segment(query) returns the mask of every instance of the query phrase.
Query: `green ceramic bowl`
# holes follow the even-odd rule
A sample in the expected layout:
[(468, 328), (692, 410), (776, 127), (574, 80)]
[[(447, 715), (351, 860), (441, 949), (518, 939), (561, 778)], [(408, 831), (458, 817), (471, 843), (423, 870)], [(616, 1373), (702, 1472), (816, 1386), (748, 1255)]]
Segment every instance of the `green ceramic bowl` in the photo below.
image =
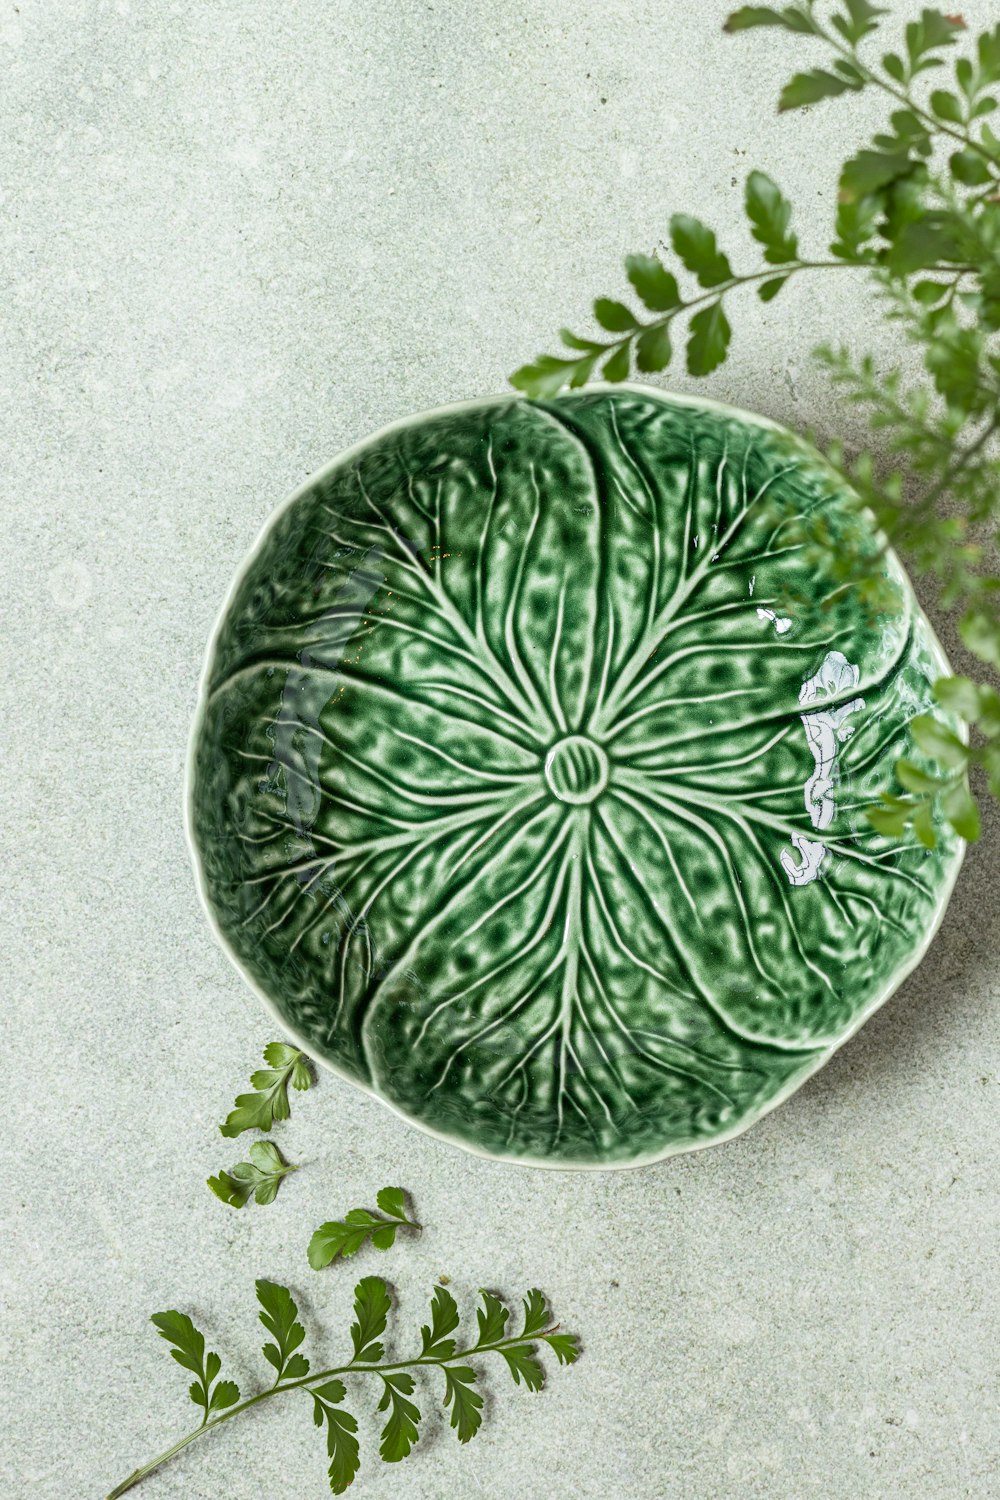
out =
[[(814, 451), (767, 420), (716, 405), (628, 386), (592, 389), (537, 403), (510, 396), (451, 407), (400, 422), (344, 453), (276, 511), (231, 589), (210, 646), (190, 755), (188, 821), (201, 892), (217, 933), (244, 976), (301, 1046), (429, 1132), (484, 1154), (547, 1166), (620, 1167), (731, 1138), (787, 1097), (890, 995), (927, 949), (956, 876), (963, 846), (945, 827), (934, 850), (877, 835), (863, 812), (911, 746), (908, 721), (932, 706), (931, 683), (948, 665), (895, 558), (883, 556), (867, 515)], [(844, 587), (826, 561), (846, 549), (872, 558), (879, 587)]]

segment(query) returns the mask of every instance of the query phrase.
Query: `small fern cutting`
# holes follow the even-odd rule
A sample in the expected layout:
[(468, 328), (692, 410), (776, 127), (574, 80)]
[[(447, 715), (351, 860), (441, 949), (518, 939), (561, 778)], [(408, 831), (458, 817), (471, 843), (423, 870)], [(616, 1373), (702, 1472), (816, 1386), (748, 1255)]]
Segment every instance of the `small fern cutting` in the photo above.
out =
[(419, 1231), (420, 1226), (406, 1215), (406, 1195), (402, 1189), (387, 1186), (377, 1193), (378, 1216), (363, 1207), (350, 1210), (342, 1221), (329, 1221), (320, 1226), (311, 1237), (308, 1248), (309, 1265), (318, 1270), (328, 1265), (338, 1256), (346, 1258), (357, 1253), (368, 1240), (377, 1250), (388, 1250), (394, 1243), (397, 1230), (401, 1227)]
[(207, 1185), (216, 1197), (231, 1207), (242, 1208), (253, 1198), (258, 1205), (267, 1205), (275, 1200), (282, 1178), (299, 1169), (295, 1164), (287, 1163), (271, 1140), (255, 1141), (249, 1148), (250, 1160), (238, 1163), (227, 1171), (220, 1171), (218, 1176), (207, 1178)]
[(290, 1109), (288, 1094), (289, 1085), (300, 1091), (308, 1090), (312, 1084), (310, 1061), (303, 1052), (287, 1043), (273, 1042), (265, 1047), (263, 1055), (269, 1067), (255, 1071), (251, 1078), (253, 1092), (238, 1096), (233, 1109), (219, 1128), (224, 1137), (233, 1138), (250, 1129), (271, 1130), (274, 1122), (289, 1119)]
[(368, 1275), (355, 1286), (351, 1360), (316, 1372), (299, 1349), (306, 1337), (293, 1296), (285, 1287), (267, 1280), (256, 1281), (260, 1320), (269, 1338), (261, 1351), (274, 1372), (274, 1384), (244, 1399), (232, 1380), (220, 1380), (221, 1361), (186, 1314), (171, 1310), (151, 1318), (179, 1365), (195, 1375), (188, 1394), (202, 1415), (200, 1425), (134, 1472), (108, 1494), (107, 1500), (116, 1500), (193, 1442), (259, 1403), (295, 1390), (311, 1397), (315, 1424), (326, 1429), (330, 1489), (340, 1495), (350, 1486), (361, 1465), (357, 1420), (344, 1406), (350, 1386), (375, 1380), (379, 1395), (377, 1411), (386, 1415), (378, 1452), (386, 1463), (406, 1458), (418, 1439), (421, 1412), (413, 1398), (417, 1392), (415, 1374), (426, 1367), (440, 1372), (444, 1380), (443, 1400), (459, 1442), (468, 1442), (481, 1426), (483, 1398), (476, 1389), (478, 1370), (468, 1362), (493, 1353), (503, 1358), (515, 1382), (537, 1392), (544, 1383), (544, 1370), (537, 1356), (539, 1344), (547, 1344), (561, 1364), (573, 1363), (579, 1354), (576, 1336), (560, 1331), (541, 1292), (533, 1288), (524, 1297), (520, 1332), (508, 1334), (509, 1310), (493, 1293), (480, 1291), (476, 1341), (461, 1344), (455, 1336), (461, 1319), (455, 1299), (442, 1284), (433, 1288), (429, 1324), (422, 1327), (420, 1352), (406, 1359), (386, 1360), (383, 1341), (392, 1302), (386, 1282)]
[[(994, 672), (1000, 672), (1000, 580), (994, 568), (1000, 500), (1000, 135), (990, 122), (1000, 102), (1000, 24), (957, 52), (967, 26), (961, 16), (926, 7), (905, 26), (898, 47), (872, 55), (887, 9), (868, 0), (796, 0), (783, 6), (745, 5), (730, 15), (723, 29), (732, 33), (771, 28), (823, 47), (826, 65), (795, 73), (779, 95), (782, 113), (864, 91), (886, 98), (889, 123), (842, 165), (827, 252), (803, 252), (792, 224), (792, 206), (770, 176), (752, 170), (745, 184), (745, 213), (760, 260), (745, 273), (734, 267), (711, 228), (684, 212), (669, 219), (671, 262), (646, 252), (627, 257), (626, 273), (639, 307), (602, 296), (592, 306), (599, 333), (582, 336), (563, 329), (564, 354), (542, 356), (513, 373), (512, 384), (536, 399), (586, 384), (598, 370), (608, 382), (623, 381), (632, 370), (659, 372), (671, 365), (674, 329), (686, 324), (686, 366), (692, 376), (709, 376), (728, 356), (734, 300), (747, 287), (769, 304), (792, 278), (848, 271), (870, 277), (885, 299), (885, 314), (921, 352), (927, 380), (909, 385), (898, 371), (879, 372), (871, 357), (824, 345), (816, 353), (845, 399), (866, 409), (873, 431), (882, 435), (884, 460), (863, 452), (849, 461), (835, 444), (828, 453), (913, 568), (934, 585), (941, 608), (957, 611), (964, 645)], [(884, 795), (871, 820), (883, 833), (900, 834), (909, 826), (923, 845), (935, 844), (934, 809), (967, 840), (978, 837), (980, 819), (966, 778), (976, 768), (992, 795), (1000, 798), (1000, 696), (994, 683), (950, 676), (935, 684), (941, 706), (961, 713), (970, 729), (969, 745), (925, 715), (912, 726), (916, 745), (939, 763), (939, 775), (899, 761), (900, 796)], [(823, 562), (844, 586), (875, 587), (862, 558), (828, 555)]]

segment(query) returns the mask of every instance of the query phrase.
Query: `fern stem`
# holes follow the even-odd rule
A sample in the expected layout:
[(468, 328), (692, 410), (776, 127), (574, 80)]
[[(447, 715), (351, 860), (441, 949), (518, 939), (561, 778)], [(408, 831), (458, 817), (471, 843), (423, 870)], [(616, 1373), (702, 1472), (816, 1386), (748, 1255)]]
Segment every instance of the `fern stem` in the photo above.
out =
[[(837, 269), (872, 271), (877, 267), (869, 260), (860, 257), (855, 259), (799, 260), (771, 266), (745, 275), (736, 275), (688, 300), (681, 302), (660, 317), (627, 330), (618, 338), (601, 347), (602, 356), (620, 348), (648, 329), (667, 326), (676, 318), (708, 303), (719, 300), (729, 292), (764, 281), (790, 277), (798, 272)], [(922, 268), (922, 274), (926, 276), (937, 274), (970, 274), (978, 268), (949, 262)]]
[(252, 1407), (273, 1396), (300, 1388), (307, 1389), (336, 1377), (359, 1374), (388, 1374), (418, 1367), (445, 1367), (471, 1357), (534, 1343), (558, 1332), (559, 1324), (553, 1324), (527, 1338), (514, 1336), (486, 1344), (479, 1344), (460, 1350), (446, 1358), (422, 1356), (390, 1363), (350, 1364), (331, 1368), (278, 1384), (245, 1399), (189, 1433), (132, 1473), (109, 1493), (105, 1500), (117, 1500), (194, 1441)]
[(986, 161), (993, 176), (995, 189), (997, 177), (996, 163), (989, 151), (968, 132), (957, 129), (933, 115), (918, 102), (908, 88), (900, 88), (867, 66), (861, 59), (856, 47), (848, 47), (833, 33), (826, 29), (812, 16), (815, 33), (852, 64), (867, 81), (887, 93), (908, 108), (932, 133), (937, 132), (951, 137), (966, 149), (976, 153)]

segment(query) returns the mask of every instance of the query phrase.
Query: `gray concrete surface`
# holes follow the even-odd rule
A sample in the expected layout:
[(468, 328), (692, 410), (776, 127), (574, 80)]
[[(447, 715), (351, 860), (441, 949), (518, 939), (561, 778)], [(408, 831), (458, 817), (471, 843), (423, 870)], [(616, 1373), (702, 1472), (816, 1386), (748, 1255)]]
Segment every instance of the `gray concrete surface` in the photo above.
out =
[[(865, 99), (777, 119), (776, 88), (809, 46), (765, 34), (725, 40), (719, 0), (392, 1), (4, 0), (0, 7), (0, 346), (3, 854), (2, 967), (5, 1069), (1, 1492), (15, 1500), (95, 1500), (188, 1424), (183, 1379), (145, 1319), (163, 1306), (192, 1310), (248, 1388), (261, 1370), (252, 1283), (259, 1274), (290, 1282), (330, 1356), (345, 1345), (353, 1266), (314, 1276), (303, 1255), (312, 1226), (395, 1180), (410, 1188), (426, 1230), (418, 1244), (354, 1264), (391, 1275), (400, 1293), (400, 1346), (416, 1333), (433, 1278), (446, 1271), (464, 1307), (480, 1283), (512, 1294), (537, 1282), (586, 1344), (586, 1358), (535, 1397), (491, 1375), (488, 1423), (464, 1450), (436, 1417), (413, 1459), (390, 1471), (373, 1459), (374, 1422), (366, 1415), (360, 1496), (653, 1500), (935, 1500), (1000, 1494), (998, 819), (970, 855), (937, 945), (904, 990), (794, 1099), (734, 1144), (630, 1174), (546, 1174), (479, 1161), (426, 1138), (347, 1085), (324, 1075), (279, 1136), (303, 1168), (271, 1208), (232, 1213), (208, 1195), (204, 1177), (239, 1157), (214, 1128), (274, 1029), (213, 942), (196, 901), (179, 812), (184, 751), (204, 644), (229, 578), (273, 505), (340, 448), (404, 412), (502, 388), (508, 372), (620, 283), (620, 255), (655, 244), (676, 207), (702, 213), (748, 258), (739, 202), (747, 168), (772, 169), (795, 200), (805, 243), (821, 247), (837, 162), (877, 114)], [(842, 334), (888, 357), (894, 341), (847, 275), (788, 289), (772, 307), (743, 306), (733, 358), (703, 389), (795, 425), (858, 435), (808, 358), (818, 336)], [(136, 1491), (152, 1500), (268, 1500), (325, 1494), (325, 1449), (305, 1400), (286, 1399), (195, 1447)], [(970, 25), (995, 20), (990, 0), (967, 0)]]

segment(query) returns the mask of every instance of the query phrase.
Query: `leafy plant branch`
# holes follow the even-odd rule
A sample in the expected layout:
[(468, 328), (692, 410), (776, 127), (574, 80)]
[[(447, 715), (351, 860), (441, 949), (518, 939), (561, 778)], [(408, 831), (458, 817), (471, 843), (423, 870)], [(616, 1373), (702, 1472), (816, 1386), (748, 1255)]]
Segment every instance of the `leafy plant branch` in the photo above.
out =
[[(627, 378), (633, 356), (638, 370), (647, 373), (659, 372), (670, 363), (673, 351), (668, 329), (677, 318), (705, 308), (707, 314), (692, 317), (687, 348), (687, 363), (690, 374), (708, 374), (724, 361), (732, 332), (722, 305), (726, 293), (755, 284), (763, 301), (771, 300), (790, 276), (805, 270), (853, 268), (856, 262), (795, 259), (783, 264), (780, 277), (771, 268), (737, 275), (730, 268), (721, 280), (708, 282), (710, 290), (684, 299), (674, 278), (655, 257), (637, 254), (626, 257), (627, 276), (647, 309), (662, 314), (645, 321), (624, 303), (603, 297), (594, 301), (594, 318), (605, 331), (619, 336), (606, 340), (588, 339), (563, 328), (559, 336), (567, 347), (580, 353), (578, 357), (543, 356), (512, 374), (511, 383), (536, 399), (552, 395), (565, 386), (576, 388), (588, 382), (600, 361), (604, 378), (615, 382)], [(674, 215), (671, 232), (682, 238), (684, 215)]]
[[(992, 180), (1000, 182), (1000, 173), (992, 152), (968, 132), (973, 121), (992, 111), (992, 104), (979, 98), (991, 80), (989, 61), (978, 73), (965, 58), (957, 65), (963, 100), (940, 89), (933, 93), (929, 110), (915, 96), (910, 85), (920, 74), (941, 65), (936, 49), (948, 46), (965, 24), (961, 17), (925, 7), (920, 18), (905, 27), (905, 51), (884, 53), (881, 71), (865, 62), (859, 52), (859, 44), (878, 29), (881, 17), (891, 14), (888, 9), (860, 0), (845, 0), (845, 11), (833, 14), (828, 28), (818, 19), (816, 0), (803, 0), (781, 13), (766, 7), (745, 7), (731, 15), (724, 28), (731, 33), (758, 25), (779, 25), (821, 39), (840, 56), (832, 76), (820, 70), (795, 77), (782, 93), (779, 111), (850, 90), (856, 92), (867, 85), (876, 86), (905, 106), (931, 132), (936, 131), (983, 158)], [(801, 16), (805, 27), (789, 23), (793, 12)]]
[[(901, 45), (870, 61), (866, 51), (889, 11), (866, 0), (798, 0), (783, 7), (743, 5), (724, 24), (729, 33), (772, 27), (826, 46), (830, 65), (796, 73), (780, 92), (779, 111), (789, 111), (867, 89), (880, 90), (892, 105), (888, 125), (848, 159), (841, 170), (829, 257), (802, 254), (792, 223), (792, 206), (770, 176), (753, 170), (746, 179), (745, 210), (750, 234), (763, 251), (763, 265), (737, 273), (709, 227), (686, 213), (673, 214), (669, 224), (670, 250), (696, 287), (684, 292), (673, 269), (657, 254), (631, 255), (624, 265), (641, 310), (613, 298), (597, 298), (592, 312), (606, 338), (561, 331), (567, 355), (544, 355), (513, 373), (512, 384), (536, 400), (585, 383), (598, 371), (608, 382), (667, 369), (673, 359), (672, 324), (687, 319), (686, 367), (696, 378), (711, 374), (729, 355), (731, 293), (753, 286), (762, 302), (773, 301), (793, 275), (846, 268), (866, 275), (882, 298), (886, 315), (919, 350), (928, 380), (907, 386), (899, 370), (879, 371), (873, 359), (823, 345), (816, 352), (842, 397), (864, 409), (885, 457), (862, 451), (849, 459), (840, 444), (828, 444), (827, 456), (874, 514), (889, 545), (900, 547), (914, 571), (934, 583), (940, 607), (958, 612), (963, 643), (994, 672), (1000, 671), (1000, 578), (993, 572), (1000, 501), (1000, 347), (1000, 139), (987, 120), (1000, 103), (1000, 25), (976, 38), (971, 53), (954, 58), (951, 87), (927, 87), (926, 74), (938, 79), (965, 27), (963, 19), (928, 6), (903, 28)], [(1000, 797), (1000, 734), (988, 707), (993, 687), (976, 683), (976, 699), (945, 677), (936, 687), (941, 706), (965, 705), (970, 738), (936, 776), (927, 768), (918, 811), (911, 797), (887, 794), (878, 826), (912, 827), (925, 842), (933, 836), (935, 810), (968, 839), (979, 829), (966, 782), (969, 770), (982, 771), (987, 789)], [(813, 536), (817, 560), (832, 583), (827, 602), (848, 586), (877, 597), (880, 581), (871, 570), (883, 557), (824, 556), (819, 533)], [(900, 770), (902, 790), (912, 792), (917, 772)]]
[(441, 1371), (445, 1382), (443, 1400), (459, 1442), (468, 1442), (482, 1426), (483, 1397), (476, 1391), (477, 1370), (465, 1361), (497, 1353), (505, 1362), (515, 1383), (540, 1391), (545, 1373), (537, 1357), (539, 1343), (549, 1346), (560, 1364), (572, 1364), (580, 1354), (575, 1336), (559, 1330), (543, 1294), (534, 1288), (524, 1296), (520, 1332), (507, 1334), (509, 1311), (493, 1293), (481, 1290), (477, 1318), (478, 1338), (460, 1345), (454, 1336), (461, 1322), (456, 1302), (443, 1285), (434, 1287), (429, 1324), (421, 1329), (421, 1352), (405, 1360), (386, 1360), (383, 1341), (392, 1300), (385, 1281), (370, 1275), (356, 1285), (354, 1299), (355, 1321), (351, 1324), (352, 1358), (345, 1363), (314, 1372), (299, 1350), (306, 1336), (289, 1289), (264, 1279), (256, 1282), (260, 1321), (271, 1338), (263, 1347), (264, 1357), (276, 1372), (274, 1384), (244, 1399), (234, 1382), (217, 1380), (222, 1365), (217, 1353), (206, 1353), (204, 1338), (186, 1315), (175, 1311), (154, 1315), (152, 1321), (171, 1348), (172, 1358), (197, 1376), (188, 1393), (202, 1412), (201, 1424), (137, 1469), (111, 1491), (106, 1500), (116, 1500), (199, 1438), (264, 1401), (300, 1389), (312, 1398), (315, 1424), (327, 1427), (330, 1491), (340, 1495), (350, 1486), (361, 1464), (357, 1420), (342, 1405), (347, 1396), (346, 1378), (377, 1377), (382, 1383), (377, 1411), (389, 1413), (381, 1434), (380, 1455), (386, 1463), (405, 1459), (418, 1439), (421, 1411), (410, 1398), (417, 1389), (412, 1372), (427, 1368)]

